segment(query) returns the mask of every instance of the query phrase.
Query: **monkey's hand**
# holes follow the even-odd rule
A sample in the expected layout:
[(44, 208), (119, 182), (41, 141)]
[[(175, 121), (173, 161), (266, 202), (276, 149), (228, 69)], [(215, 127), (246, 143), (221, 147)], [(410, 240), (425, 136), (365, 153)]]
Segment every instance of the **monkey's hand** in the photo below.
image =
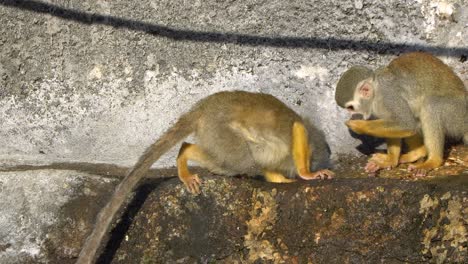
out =
[(391, 155), (380, 153), (375, 153), (377, 154), (373, 154), (364, 168), (367, 173), (372, 176), (375, 176), (378, 170), (383, 169), (390, 169), (397, 166), (398, 164), (398, 157), (393, 157), (395, 156)]
[(197, 174), (192, 174), (184, 176), (182, 179), (181, 179), (189, 192), (190, 192), (193, 194), (199, 194), (200, 192), (200, 187), (202, 183)]
[(346, 126), (353, 131), (358, 134), (364, 134), (366, 123), (369, 121), (363, 120), (349, 120), (345, 122)]
[(309, 180), (326, 179), (332, 179), (335, 174), (331, 171), (327, 169), (323, 169), (315, 172), (303, 172), (299, 174), (299, 177), (305, 180)]

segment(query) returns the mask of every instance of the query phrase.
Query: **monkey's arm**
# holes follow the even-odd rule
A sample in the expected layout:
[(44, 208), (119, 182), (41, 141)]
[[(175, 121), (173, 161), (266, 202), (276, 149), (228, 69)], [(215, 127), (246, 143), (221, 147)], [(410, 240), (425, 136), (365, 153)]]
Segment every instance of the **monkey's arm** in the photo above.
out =
[(303, 179), (307, 180), (327, 178), (333, 178), (334, 173), (326, 169), (313, 172), (310, 171), (310, 158), (312, 154), (308, 142), (307, 131), (302, 123), (298, 122), (293, 123), (292, 140), (292, 154), (294, 162), (298, 175)]
[(412, 136), (416, 134), (414, 130), (402, 128), (398, 123), (380, 119), (376, 120), (350, 120), (345, 123), (350, 129), (359, 134), (365, 134), (377, 137), (386, 138), (404, 138)]

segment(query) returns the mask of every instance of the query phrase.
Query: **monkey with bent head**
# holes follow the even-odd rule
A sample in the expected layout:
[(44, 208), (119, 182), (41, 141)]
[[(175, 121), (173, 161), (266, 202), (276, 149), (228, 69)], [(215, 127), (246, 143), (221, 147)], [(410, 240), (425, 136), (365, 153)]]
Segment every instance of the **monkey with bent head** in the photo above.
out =
[[(401, 56), (391, 61), (389, 65), (375, 71), (361, 66), (353, 66), (342, 75), (336, 87), (335, 99), (338, 105), (353, 113), (360, 113), (367, 119), (373, 116), (378, 120), (348, 120), (346, 124), (353, 132), (384, 138), (387, 142), (387, 154), (373, 154), (365, 168), (368, 173), (374, 173), (383, 168), (395, 167), (400, 163), (411, 163), (427, 156), (425, 162), (412, 164), (407, 168), (417, 176), (425, 176), (429, 170), (439, 167), (443, 164), (443, 154), (445, 138), (450, 137), (464, 140), (468, 145), (468, 98), (466, 89), (461, 79), (454, 73), (452, 69), (437, 58), (427, 53), (421, 52), (413, 52)], [(408, 144), (408, 152), (400, 157), (402, 139)]]
[(84, 244), (76, 264), (88, 264), (94, 262), (100, 246), (117, 212), (154, 162), (175, 145), (191, 134), (195, 135), (198, 144), (182, 143), (177, 160), (178, 176), (190, 193), (199, 194), (202, 183), (197, 174), (190, 173), (187, 162), (191, 160), (215, 173), (229, 176), (239, 174), (255, 175), (263, 174), (268, 182), (286, 183), (295, 181), (296, 176), (304, 180), (329, 179), (335, 174), (327, 169), (311, 170), (316, 167), (326, 166), (328, 158), (328, 149), (324, 138), (320, 137), (317, 129), (276, 98), (267, 94), (238, 91), (215, 93), (201, 100), (186, 113), (154, 143), (149, 147), (136, 164), (116, 188), (108, 203), (99, 213), (93, 230)]

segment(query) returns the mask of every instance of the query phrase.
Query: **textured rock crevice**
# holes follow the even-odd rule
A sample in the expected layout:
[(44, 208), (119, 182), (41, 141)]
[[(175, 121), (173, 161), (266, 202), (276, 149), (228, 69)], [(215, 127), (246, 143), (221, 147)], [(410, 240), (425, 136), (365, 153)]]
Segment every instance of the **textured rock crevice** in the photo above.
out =
[(271, 184), (246, 179), (209, 177), (204, 183), (202, 195), (190, 196), (176, 178), (156, 187), (149, 195), (134, 219), (111, 263), (126, 263), (130, 261), (156, 263), (176, 262), (184, 263), (217, 261), (223, 263), (253, 263), (257, 261), (269, 261), (273, 263), (340, 263), (413, 262), (462, 263), (468, 259), (467, 247), (468, 203), (467, 185), (447, 188), (425, 182), (409, 182), (379, 179), (341, 179), (328, 182), (298, 183), (285, 185)]
[[(337, 179), (326, 181), (298, 182), (290, 184), (271, 184), (259, 179), (208, 175), (203, 170), (195, 169), (201, 175), (205, 175), (201, 195), (191, 195), (176, 177), (161, 179), (148, 179), (140, 186), (116, 220), (115, 226), (100, 258), (100, 263), (190, 263), (198, 262), (243, 263), (265, 262), (278, 263), (377, 263), (411, 262), (462, 263), (467, 261), (468, 191), (468, 175), (434, 176), (428, 180), (369, 178), (340, 178), (347, 174), (340, 173)], [(0, 237), (0, 258), (3, 263), (73, 263), (87, 234), (91, 229), (96, 215), (109, 197), (125, 169), (111, 166), (98, 167), (82, 166), (88, 173), (67, 170), (62, 163), (58, 169), (41, 167), (37, 170), (25, 170), (0, 172), (0, 195), (12, 198), (3, 200), (1, 230), (8, 231), (12, 228), (23, 233)], [(150, 171), (148, 177), (176, 175), (174, 170)], [(104, 178), (89, 173), (94, 172), (116, 176)]]

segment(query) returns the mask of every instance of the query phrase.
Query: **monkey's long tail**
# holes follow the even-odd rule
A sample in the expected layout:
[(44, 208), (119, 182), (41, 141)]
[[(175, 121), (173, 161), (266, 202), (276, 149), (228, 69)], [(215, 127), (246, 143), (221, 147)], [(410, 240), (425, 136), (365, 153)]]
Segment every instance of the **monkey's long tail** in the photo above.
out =
[(106, 234), (111, 223), (116, 213), (124, 203), (126, 199), (140, 181), (151, 166), (155, 162), (165, 153), (175, 145), (193, 132), (196, 122), (199, 118), (199, 111), (193, 110), (180, 117), (176, 124), (169, 129), (154, 143), (148, 148), (129, 173), (118, 185), (106, 206), (102, 209), (98, 215), (92, 232), (88, 237), (78, 257), (77, 264), (89, 264), (93, 262), (103, 239)]

